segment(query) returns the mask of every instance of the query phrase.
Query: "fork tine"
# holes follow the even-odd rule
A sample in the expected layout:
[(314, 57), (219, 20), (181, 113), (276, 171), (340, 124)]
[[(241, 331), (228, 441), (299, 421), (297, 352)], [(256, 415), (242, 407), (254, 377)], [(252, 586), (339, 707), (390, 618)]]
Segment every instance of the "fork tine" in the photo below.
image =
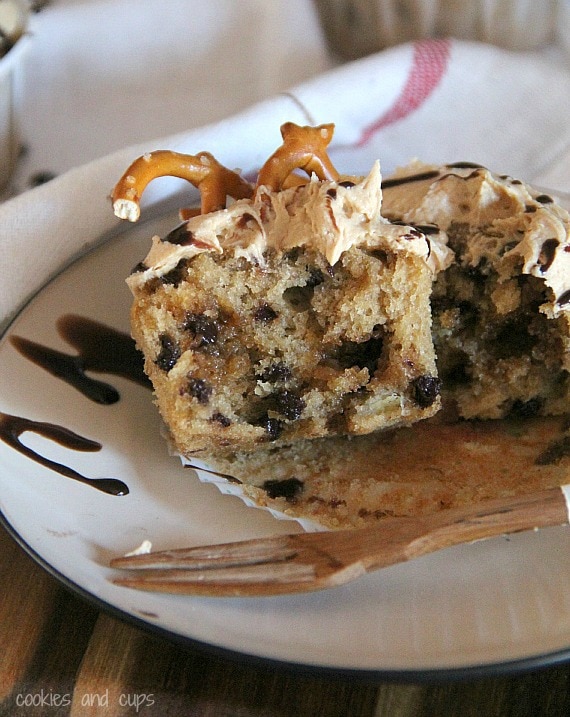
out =
[(113, 568), (135, 568), (130, 577), (117, 578), (114, 582), (120, 585), (146, 590), (209, 596), (258, 596), (310, 591), (340, 585), (371, 571), (411, 559), (453, 545), (541, 527), (568, 525), (570, 518), (569, 507), (570, 485), (511, 497), (494, 499), (463, 508), (452, 508), (416, 518), (388, 518), (380, 527), (374, 526), (358, 530), (288, 535), (259, 540), (255, 539), (240, 542), (117, 558), (110, 563)]
[(192, 595), (223, 596), (243, 596), (265, 594), (278, 594), (310, 589), (315, 584), (315, 571), (313, 565), (288, 562), (266, 563), (223, 568), (209, 567), (205, 569), (147, 569), (136, 572), (134, 577), (116, 578), (112, 581), (117, 585), (143, 590)]
[(189, 548), (159, 551), (146, 554), (124, 556), (111, 559), (110, 567), (133, 570), (160, 569), (183, 569), (189, 571), (244, 566), (266, 563), (278, 563), (293, 559), (299, 553), (293, 546), (289, 546), (287, 540), (278, 537), (264, 540), (251, 540), (207, 546), (200, 546)]

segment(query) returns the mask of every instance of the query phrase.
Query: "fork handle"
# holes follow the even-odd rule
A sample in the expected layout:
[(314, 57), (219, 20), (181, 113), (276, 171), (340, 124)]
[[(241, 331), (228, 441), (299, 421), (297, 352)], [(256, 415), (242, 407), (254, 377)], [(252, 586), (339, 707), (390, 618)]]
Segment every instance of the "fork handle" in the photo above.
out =
[(442, 548), (492, 537), (545, 527), (570, 524), (570, 484), (513, 497), (489, 500), (467, 508), (458, 508), (441, 511), (422, 520), (423, 530), (407, 544), (406, 558), (410, 559)]

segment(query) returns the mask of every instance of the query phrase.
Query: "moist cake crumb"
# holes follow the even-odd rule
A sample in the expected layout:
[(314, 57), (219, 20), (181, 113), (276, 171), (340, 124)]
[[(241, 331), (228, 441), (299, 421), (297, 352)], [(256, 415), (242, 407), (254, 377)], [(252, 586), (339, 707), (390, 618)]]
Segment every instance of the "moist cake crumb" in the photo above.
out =
[[(379, 166), (376, 162), (367, 178), (344, 178), (337, 174), (321, 147), (317, 169), (312, 168), (306, 181), (290, 180), (289, 136), (326, 147), (322, 128), (284, 128), (284, 145), (266, 163), (251, 194), (219, 208), (192, 217), (163, 238), (155, 237), (149, 254), (127, 280), (134, 296), (131, 318), (133, 336), (145, 357), (145, 369), (153, 383), (157, 403), (177, 451), (185, 455), (256, 449), (268, 443), (276, 445), (334, 435), (356, 435), (416, 422), (437, 413), (442, 403), (431, 330), (430, 298), (434, 277), (451, 259), (444, 232), (387, 221), (381, 214), (382, 191)], [(286, 163), (287, 174), (280, 176), (279, 162)], [(316, 173), (321, 165), (328, 168), (322, 177)]]
[(480, 165), (465, 163), (435, 167), (416, 162), (398, 171), (395, 176), (384, 182), (383, 212), (393, 220), (413, 223), (433, 223), (445, 231), (456, 260), (435, 278), (431, 302), (433, 323), (432, 329), (444, 404), (452, 404), (462, 418), (493, 419), (511, 416), (563, 414), (570, 410), (570, 304), (567, 299), (570, 282), (570, 216), (551, 196), (536, 192), (519, 180), (504, 175), (499, 177)]

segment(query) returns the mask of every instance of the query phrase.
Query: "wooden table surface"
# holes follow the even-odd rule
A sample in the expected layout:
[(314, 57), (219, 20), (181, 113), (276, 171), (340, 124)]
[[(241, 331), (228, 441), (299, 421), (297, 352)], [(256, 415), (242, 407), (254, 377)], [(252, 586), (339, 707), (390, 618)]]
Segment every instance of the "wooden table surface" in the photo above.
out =
[(303, 673), (268, 664), (260, 665), (216, 655), (195, 647), (181, 647), (108, 615), (67, 590), (39, 566), (0, 527), (0, 717), (40, 716), (75, 717), (141, 715), (145, 717), (359, 717), (541, 717), (567, 717), (570, 713), (570, 665), (562, 664), (517, 676), (488, 677), (458, 682), (400, 684)]

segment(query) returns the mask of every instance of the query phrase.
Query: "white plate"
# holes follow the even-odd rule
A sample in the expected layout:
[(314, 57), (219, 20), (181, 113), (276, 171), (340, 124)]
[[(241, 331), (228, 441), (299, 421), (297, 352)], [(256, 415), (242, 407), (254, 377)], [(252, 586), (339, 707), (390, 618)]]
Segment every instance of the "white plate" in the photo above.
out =
[(151, 233), (163, 233), (177, 221), (173, 213), (132, 228), (88, 254), (43, 288), (10, 326), (0, 344), (0, 412), (56, 424), (103, 444), (99, 452), (81, 453), (29, 432), (22, 441), (42, 455), (66, 465), (91, 478), (114, 477), (128, 484), (129, 495), (111, 496), (44, 467), (0, 441), (0, 507), (5, 525), (37, 560), (66, 584), (103, 607), (178, 640), (196, 641), (215, 648), (304, 667), (412, 678), (514, 670), (570, 657), (570, 530), (551, 529), (454, 548), (370, 575), (348, 586), (313, 594), (261, 599), (205, 599), (138, 592), (112, 585), (108, 561), (150, 539), (155, 550), (301, 530), (295, 523), (277, 521), (267, 513), (246, 507), (239, 499), (221, 495), (214, 485), (203, 484), (175, 458), (170, 457), (159, 433), (159, 421), (148, 390), (123, 378), (100, 376), (119, 389), (121, 400), (111, 406), (96, 405), (70, 386), (21, 356), (9, 340), (14, 334), (71, 354), (75, 351), (57, 335), (56, 322), (63, 314), (78, 314), (127, 332), (130, 294), (123, 280), (132, 266), (146, 254)]

